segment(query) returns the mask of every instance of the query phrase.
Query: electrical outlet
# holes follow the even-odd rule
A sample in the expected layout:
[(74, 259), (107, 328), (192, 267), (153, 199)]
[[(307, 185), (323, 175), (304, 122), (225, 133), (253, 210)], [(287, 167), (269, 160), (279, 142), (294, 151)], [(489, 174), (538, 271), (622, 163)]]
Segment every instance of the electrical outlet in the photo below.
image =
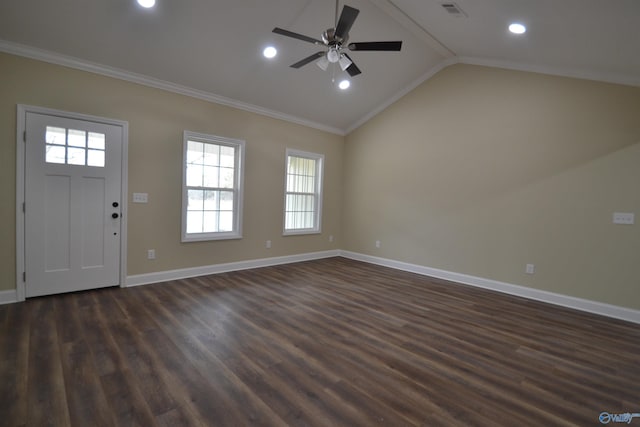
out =
[(272, 244), (271, 240), (267, 240), (265, 244), (265, 247), (268, 249), (270, 249), (272, 245)]
[(528, 274), (533, 275), (535, 272), (535, 265), (533, 264), (526, 264), (525, 273)]
[(156, 259), (156, 254), (155, 249), (149, 249), (147, 252), (147, 258), (148, 260), (152, 260)]
[(380, 240), (376, 240), (375, 245), (376, 248), (380, 248), (381, 247), (381, 243)]
[(333, 242), (334, 241), (334, 237), (335, 236), (331, 235), (329, 237), (329, 242)]

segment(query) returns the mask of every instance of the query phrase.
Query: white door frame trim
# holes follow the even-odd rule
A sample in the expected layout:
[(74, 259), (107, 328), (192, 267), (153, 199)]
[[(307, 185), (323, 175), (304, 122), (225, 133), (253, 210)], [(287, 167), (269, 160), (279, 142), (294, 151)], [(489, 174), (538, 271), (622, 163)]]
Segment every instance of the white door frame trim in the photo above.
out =
[(24, 301), (26, 297), (26, 285), (22, 275), (26, 268), (25, 261), (25, 214), (23, 210), (23, 205), (25, 201), (25, 146), (24, 137), (26, 130), (26, 119), (27, 113), (37, 113), (79, 120), (89, 121), (116, 126), (120, 128), (122, 133), (121, 184), (121, 223), (120, 246), (120, 264), (119, 287), (126, 287), (127, 257), (128, 187), (128, 122), (107, 118), (28, 105), (17, 104), (16, 147), (16, 295), (18, 301)]

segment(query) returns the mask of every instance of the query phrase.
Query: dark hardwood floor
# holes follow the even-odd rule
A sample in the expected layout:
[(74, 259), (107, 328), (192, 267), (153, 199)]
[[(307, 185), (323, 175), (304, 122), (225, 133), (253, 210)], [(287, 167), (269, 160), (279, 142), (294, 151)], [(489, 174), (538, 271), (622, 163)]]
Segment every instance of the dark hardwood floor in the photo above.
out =
[(34, 299), (18, 304), (0, 306), (0, 426), (239, 426), (252, 425), (275, 426), (473, 426), (598, 426), (600, 413), (640, 413), (640, 326), (341, 258), (323, 260), (216, 275), (129, 289), (116, 288)]

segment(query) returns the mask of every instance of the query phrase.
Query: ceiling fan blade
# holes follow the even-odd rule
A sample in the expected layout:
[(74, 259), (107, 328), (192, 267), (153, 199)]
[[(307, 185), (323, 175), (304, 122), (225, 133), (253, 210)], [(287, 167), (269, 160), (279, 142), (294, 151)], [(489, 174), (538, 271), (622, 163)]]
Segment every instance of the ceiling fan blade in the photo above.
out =
[(293, 38), (311, 43), (315, 44), (324, 45), (322, 41), (315, 39), (311, 37), (300, 34), (283, 29), (277, 27), (273, 29), (273, 33)]
[(348, 48), (353, 51), (401, 51), (402, 41), (385, 41), (383, 42), (367, 42), (353, 43), (349, 43)]
[(335, 34), (338, 38), (343, 39), (349, 32), (357, 17), (359, 13), (359, 10), (351, 7), (346, 4), (343, 9), (335, 29)]
[(360, 69), (356, 66), (352, 59), (346, 54), (344, 54), (351, 62), (350, 66), (346, 69), (346, 72), (352, 77), (353, 77), (362, 73)]
[(320, 58), (325, 55), (325, 51), (320, 51), (316, 53), (307, 57), (296, 63), (291, 65), (290, 67), (295, 68), (300, 68), (305, 65), (315, 60)]

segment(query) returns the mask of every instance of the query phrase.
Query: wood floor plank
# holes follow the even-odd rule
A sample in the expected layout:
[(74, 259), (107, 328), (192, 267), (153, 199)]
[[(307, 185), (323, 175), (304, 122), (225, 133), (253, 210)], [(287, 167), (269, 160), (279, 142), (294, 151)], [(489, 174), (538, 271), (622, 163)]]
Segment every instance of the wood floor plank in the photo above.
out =
[(637, 412), (640, 399), (640, 326), (626, 322), (338, 257), (167, 282), (138, 288), (99, 290), (30, 300), (21, 304), (0, 307), (0, 420), (9, 427), (50, 425), (185, 426), (492, 426), (535, 425), (574, 426), (599, 425), (598, 416), (603, 411), (614, 413)]
[[(425, 399), (415, 398), (420, 395), (415, 393), (410, 397), (406, 395), (411, 387), (405, 387), (401, 390), (390, 390), (383, 385), (389, 378), (377, 378), (377, 373), (361, 369), (368, 364), (366, 358), (354, 359), (358, 357), (358, 350), (351, 348), (355, 339), (351, 334), (346, 336), (342, 333), (343, 328), (332, 329), (329, 333), (335, 337), (342, 337), (337, 341), (333, 341), (332, 346), (338, 348), (339, 352), (333, 353), (325, 343), (310, 339), (304, 329), (300, 328), (288, 329), (296, 325), (293, 318), (283, 319), (283, 323), (279, 323), (274, 317), (275, 313), (270, 312), (268, 317), (260, 317), (258, 323), (266, 326), (272, 330), (277, 330), (284, 333), (288, 338), (294, 340), (295, 346), (301, 350), (305, 351), (304, 356), (305, 360), (313, 360), (316, 355), (328, 354), (329, 358), (321, 361), (321, 369), (327, 370), (327, 366), (339, 372), (342, 378), (349, 378), (353, 384), (357, 384), (360, 393), (369, 396), (369, 401), (373, 403), (367, 408), (368, 412), (383, 411), (379, 419), (393, 420), (392, 425), (402, 425), (411, 420), (415, 423), (417, 418), (413, 418), (416, 407), (424, 410), (433, 404)], [(305, 318), (306, 327), (312, 330), (327, 328), (327, 319), (314, 323), (306, 313)], [(255, 315), (258, 311), (259, 301), (253, 301), (254, 305), (250, 311)], [(398, 374), (384, 365), (386, 376)], [(251, 302), (245, 293), (242, 301)], [(486, 425), (492, 425), (488, 421)], [(265, 291), (262, 286), (260, 290)]]
[(28, 413), (27, 426), (71, 426), (58, 339), (55, 314), (55, 301), (57, 297), (50, 297), (27, 302), (32, 310), (31, 331), (28, 366), (28, 390), (27, 397)]
[(55, 304), (54, 308), (56, 324), (56, 330), (61, 359), (71, 425), (115, 426), (115, 421), (108, 406), (99, 377), (99, 373), (94, 364), (90, 349), (84, 338), (80, 306), (86, 306), (86, 294), (76, 294), (63, 298), (53, 298)]
[[(193, 405), (204, 420), (215, 419), (223, 425), (241, 425), (252, 423), (271, 425), (282, 421), (242, 383), (234, 373), (228, 370), (226, 366), (197, 339), (198, 333), (207, 328), (200, 320), (189, 315), (189, 310), (181, 308), (179, 299), (165, 298), (162, 305), (146, 306), (151, 314), (157, 319), (165, 337), (156, 337), (153, 341), (165, 350), (158, 353), (165, 355), (166, 366), (188, 384), (188, 391)], [(241, 410), (231, 410), (240, 403)], [(194, 367), (186, 371), (185, 366)], [(184, 365), (185, 360), (190, 363)]]
[(71, 425), (116, 426), (113, 414), (107, 402), (101, 382), (92, 360), (90, 351), (86, 343), (81, 339), (61, 344), (61, 357)]
[(4, 391), (0, 395), (0, 419), (8, 425), (21, 425), (27, 423), (27, 371), (29, 356), (30, 324), (29, 308), (25, 304), (15, 304), (3, 307), (0, 325), (0, 390)]
[(170, 385), (164, 381), (162, 367), (158, 361), (153, 349), (148, 345), (139, 332), (128, 321), (110, 324), (109, 331), (121, 353), (129, 372), (134, 376), (147, 404), (155, 416), (177, 409), (177, 405), (171, 393)]
[(143, 427), (156, 425), (156, 419), (147, 404), (134, 379), (134, 374), (127, 370), (123, 370), (100, 376), (100, 379), (104, 392), (106, 398), (110, 407), (117, 426)]

